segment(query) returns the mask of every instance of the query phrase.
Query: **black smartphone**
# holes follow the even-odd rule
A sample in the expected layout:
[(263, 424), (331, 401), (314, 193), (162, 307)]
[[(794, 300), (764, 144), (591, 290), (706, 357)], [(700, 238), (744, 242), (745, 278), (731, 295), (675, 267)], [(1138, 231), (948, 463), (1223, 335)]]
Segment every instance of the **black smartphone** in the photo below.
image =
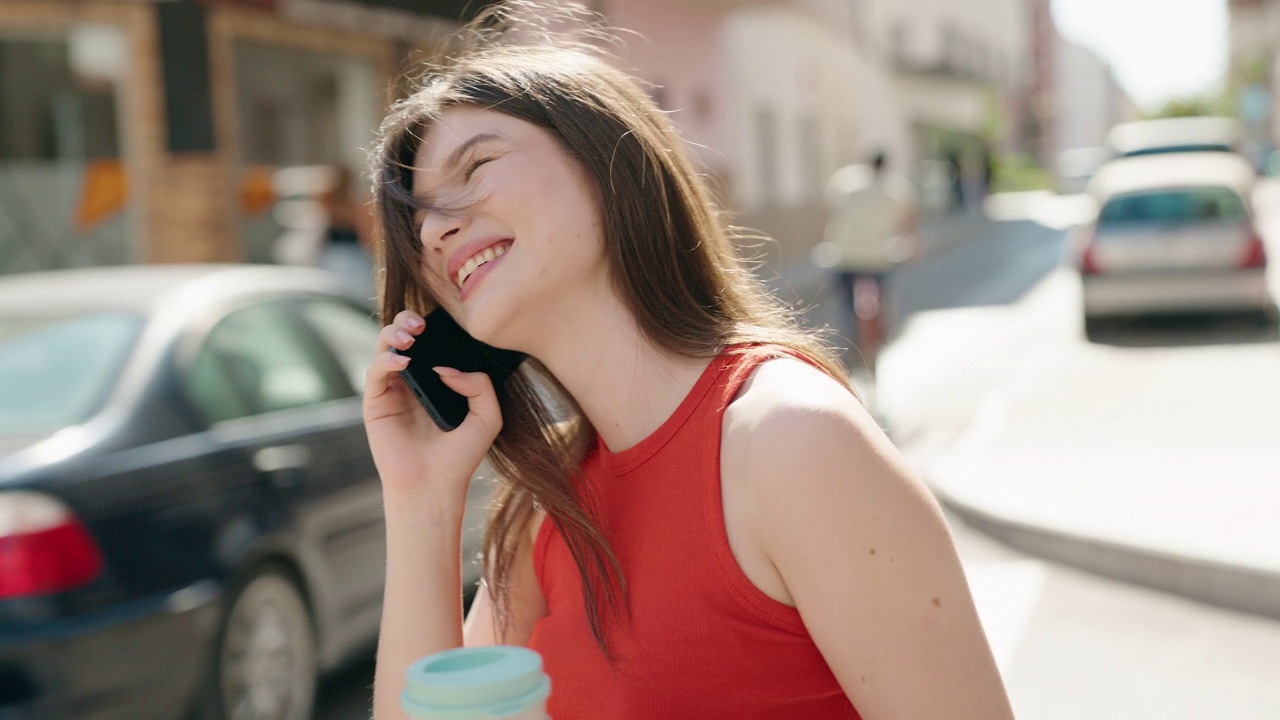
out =
[(489, 375), (495, 388), (500, 388), (526, 358), (523, 353), (493, 347), (475, 339), (460, 326), (443, 308), (438, 308), (426, 316), (424, 329), (407, 350), (392, 349), (396, 353), (410, 357), (407, 367), (400, 371), (401, 376), (428, 413), (442, 430), (451, 431), (462, 423), (469, 411), (467, 398), (447, 387), (432, 368), (442, 366), (456, 369), (462, 372), (484, 372)]

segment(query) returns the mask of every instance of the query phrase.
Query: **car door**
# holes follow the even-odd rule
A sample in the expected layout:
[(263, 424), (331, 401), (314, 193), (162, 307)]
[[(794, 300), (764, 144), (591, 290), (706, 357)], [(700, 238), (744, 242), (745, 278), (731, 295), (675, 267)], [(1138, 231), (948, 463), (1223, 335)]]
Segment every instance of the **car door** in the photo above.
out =
[[(351, 383), (361, 393), (367, 369), (372, 359), (381, 326), (370, 310), (342, 300), (317, 298), (299, 301), (299, 309), (302, 315), (331, 348)], [(482, 546), (484, 527), (488, 505), (496, 482), (492, 469), (486, 460), (472, 479), (468, 491), (461, 546), (462, 552), (464, 591), (472, 590), (481, 577), (481, 565), (478, 559)], [(368, 567), (377, 572), (377, 581), (382, 582), (386, 539), (383, 533), (380, 487), (377, 496), (372, 498), (368, 506), (375, 513), (379, 531), (376, 538), (364, 537), (370, 543), (369, 554), (377, 557)], [(362, 426), (358, 434), (360, 443), (368, 443)], [(369, 458), (367, 472), (371, 475), (377, 474)], [(361, 468), (353, 467), (352, 472), (362, 472)]]
[[(337, 442), (345, 448), (342, 461), (329, 467), (331, 484), (344, 486), (345, 533), (330, 538), (326, 554), (333, 574), (351, 585), (344, 611), (347, 617), (364, 624), (364, 630), (354, 632), (353, 643), (366, 632), (376, 635), (380, 612), (384, 579), (386, 543), (381, 487), (369, 448), (364, 426), (362, 420), (346, 428)], [(311, 334), (326, 346), (353, 392), (357, 413), (368, 367), (373, 358), (380, 328), (369, 309), (337, 297), (314, 297), (299, 300), (293, 305)]]
[(195, 403), (210, 424), (209, 434), (222, 453), (233, 454), (252, 470), (254, 509), (223, 535), (224, 552), (235, 565), (263, 553), (285, 552), (293, 556), (302, 568), (320, 635), (322, 662), (328, 666), (355, 645), (375, 638), (381, 596), (382, 530), (378, 487), (363, 432), (357, 392), (328, 348), (301, 318), (294, 300), (260, 301), (231, 311), (208, 333), (191, 363), (186, 383)]

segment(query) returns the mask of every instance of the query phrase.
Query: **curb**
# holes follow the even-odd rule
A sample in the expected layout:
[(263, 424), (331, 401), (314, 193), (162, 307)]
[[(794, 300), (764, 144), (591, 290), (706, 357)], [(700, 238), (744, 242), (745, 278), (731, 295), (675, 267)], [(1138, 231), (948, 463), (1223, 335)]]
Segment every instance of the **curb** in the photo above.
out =
[(1116, 543), (1039, 526), (996, 515), (958, 501), (938, 489), (938, 485), (926, 477), (926, 483), (939, 501), (968, 525), (1012, 547), (1036, 556), (1108, 577), (1180, 596), (1211, 605), (1280, 620), (1280, 573)]

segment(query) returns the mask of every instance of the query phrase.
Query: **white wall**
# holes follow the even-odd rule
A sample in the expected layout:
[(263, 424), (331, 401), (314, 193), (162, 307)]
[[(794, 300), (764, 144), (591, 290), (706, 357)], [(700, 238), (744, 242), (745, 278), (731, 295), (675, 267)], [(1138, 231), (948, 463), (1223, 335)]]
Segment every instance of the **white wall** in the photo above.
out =
[[(892, 52), (895, 27), (905, 26), (912, 51), (941, 58), (946, 28), (953, 28), (967, 40), (969, 63), (990, 74), (1009, 95), (1029, 83), (1029, 19), (1022, 0), (803, 0), (734, 9), (717, 17), (699, 3), (680, 3), (675, 0), (612, 0), (606, 6), (610, 22), (643, 33), (644, 38), (628, 38), (622, 59), (640, 76), (667, 87), (663, 101), (672, 107), (674, 120), (706, 165), (729, 176), (733, 205), (744, 210), (769, 205), (792, 206), (814, 202), (831, 171), (846, 163), (863, 160), (876, 150), (886, 150), (897, 169), (906, 172), (918, 157), (913, 144), (913, 124), (923, 122), (977, 134), (988, 114), (988, 92), (981, 81), (895, 72)], [(699, 117), (688, 98), (700, 92), (710, 99), (711, 112)]]
[(731, 162), (727, 155), (737, 120), (726, 115), (725, 106), (723, 27), (725, 15), (723, 11), (677, 0), (611, 0), (605, 6), (608, 23), (628, 31), (621, 34), (622, 47), (617, 51), (623, 68), (656, 88), (654, 93), (693, 153), (706, 168), (718, 173), (726, 171)]
[[(730, 16), (725, 27), (727, 106), (737, 126), (732, 145), (735, 205), (745, 208), (771, 204), (793, 205), (816, 201), (831, 171), (860, 156), (860, 137), (866, 132), (860, 121), (860, 103), (876, 102), (859, 88), (865, 73), (846, 28), (826, 26), (823, 16), (809, 8), (776, 7), (741, 9)], [(771, 138), (763, 136), (771, 124)]]
[(1074, 148), (1101, 146), (1108, 130), (1120, 119), (1116, 99), (1116, 85), (1110, 66), (1095, 53), (1082, 45), (1063, 39), (1057, 45), (1055, 56), (1055, 92), (1057, 96), (1055, 126), (1055, 153)]
[[(902, 170), (920, 159), (921, 152), (913, 146), (913, 127), (918, 124), (937, 126), (978, 135), (993, 108), (988, 84), (998, 87), (996, 111), (1003, 113), (1006, 132), (1013, 133), (1019, 121), (1009, 113), (1030, 83), (1031, 29), (1029, 11), (1023, 0), (968, 0), (962, 4), (949, 0), (859, 0), (856, 4), (859, 51), (866, 59), (863, 83), (868, 98), (882, 99), (893, 108), (874, 107), (864, 111), (864, 125), (876, 128), (892, 128), (889, 139), (874, 144), (889, 148), (891, 156), (902, 160)], [(962, 73), (935, 71), (946, 64), (960, 67)]]

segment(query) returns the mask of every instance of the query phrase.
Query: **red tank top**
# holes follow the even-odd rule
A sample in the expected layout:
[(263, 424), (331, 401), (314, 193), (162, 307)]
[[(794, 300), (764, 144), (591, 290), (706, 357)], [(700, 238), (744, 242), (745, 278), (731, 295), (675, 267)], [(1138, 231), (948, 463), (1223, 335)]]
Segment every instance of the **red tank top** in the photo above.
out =
[(549, 612), (535, 624), (529, 646), (542, 654), (553, 687), (548, 709), (553, 720), (607, 720), (687, 718), (748, 720), (754, 718), (855, 719), (859, 718), (807, 631), (797, 610), (769, 598), (746, 577), (731, 551), (725, 530), (720, 483), (720, 440), (723, 413), (747, 377), (763, 360), (788, 353), (778, 348), (754, 348), (745, 354), (724, 353), (712, 361), (685, 399), (659, 429), (631, 449), (611, 454), (600, 440), (585, 461), (578, 481), (589, 485), (602, 529), (621, 565), (628, 589), (626, 616), (611, 622), (607, 632), (615, 661), (608, 660), (594, 641), (584, 608), (580, 575), (561, 535), (550, 520), (540, 528), (533, 553), (536, 572)]

